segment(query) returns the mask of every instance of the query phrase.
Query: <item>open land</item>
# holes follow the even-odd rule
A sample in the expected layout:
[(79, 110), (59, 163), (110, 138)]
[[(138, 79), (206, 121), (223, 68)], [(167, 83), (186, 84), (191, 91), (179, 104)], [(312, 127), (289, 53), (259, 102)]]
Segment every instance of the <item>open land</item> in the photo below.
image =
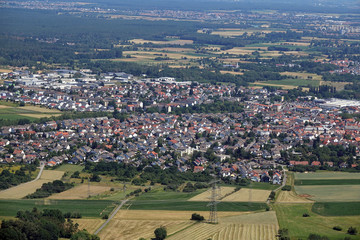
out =
[(91, 195), (97, 195), (106, 192), (110, 190), (110, 187), (103, 186), (99, 186), (84, 184), (77, 186), (66, 191), (56, 194), (51, 195), (48, 199), (85, 199), (89, 197), (89, 192), (90, 194)]
[[(279, 222), (280, 228), (285, 228), (289, 230), (289, 234), (292, 238), (297, 239), (301, 238), (306, 239), (311, 233), (315, 233), (320, 235), (329, 237), (329, 239), (342, 239), (346, 237), (350, 237), (346, 232), (350, 226), (356, 227), (358, 230), (360, 226), (360, 218), (357, 216), (327, 217), (321, 216), (311, 211), (312, 205), (314, 205), (310, 203), (308, 204), (275, 204), (274, 207)], [(334, 226), (338, 226), (342, 227), (343, 231), (336, 231), (332, 229)], [(309, 214), (311, 216), (304, 218), (302, 215), (305, 213)], [(359, 239), (357, 235), (356, 237), (351, 237), (351, 239)]]
[(267, 190), (262, 190), (245, 188), (241, 188), (240, 190), (225, 197), (226, 198), (221, 199), (221, 201), (240, 202), (266, 202), (269, 196), (271, 191)]
[(20, 199), (28, 195), (29, 194), (33, 193), (45, 183), (61, 179), (62, 175), (63, 176), (64, 172), (60, 171), (58, 171), (44, 170), (39, 180), (29, 182), (4, 190), (0, 192), (0, 199)]
[(32, 120), (44, 117), (58, 116), (61, 112), (61, 111), (54, 109), (50, 109), (41, 107), (33, 106), (28, 106), (20, 107), (14, 104), (13, 105), (7, 104), (5, 103), (7, 102), (0, 101), (0, 118), (3, 119), (10, 119), (8, 120), (27, 118), (31, 120)]
[(327, 201), (332, 202), (337, 201), (341, 202), (350, 201), (356, 201), (360, 199), (360, 185), (317, 185), (315, 186), (295, 186), (295, 191), (300, 195), (308, 195), (308, 198), (318, 201)]
[(85, 219), (73, 219), (74, 223), (75, 223), (79, 224), (79, 228), (80, 230), (85, 229), (90, 233), (94, 234), (93, 233), (106, 221), (104, 219), (92, 218), (89, 218)]

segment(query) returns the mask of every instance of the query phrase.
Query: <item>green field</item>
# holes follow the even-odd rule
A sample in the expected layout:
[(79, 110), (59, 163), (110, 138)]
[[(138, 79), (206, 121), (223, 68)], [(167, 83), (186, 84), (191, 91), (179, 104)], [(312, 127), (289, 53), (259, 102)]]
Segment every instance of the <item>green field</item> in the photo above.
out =
[(58, 171), (62, 171), (67, 172), (72, 174), (73, 173), (76, 171), (77, 171), (81, 172), (83, 170), (85, 166), (83, 165), (66, 164), (63, 164), (58, 167), (54, 168), (54, 170)]
[(312, 211), (321, 215), (326, 216), (351, 216), (360, 215), (360, 202), (316, 202), (312, 207)]
[(294, 175), (296, 180), (303, 179), (360, 179), (360, 173), (339, 172), (337, 172), (323, 171), (316, 171), (318, 172), (300, 173), (295, 173)]
[[(347, 229), (351, 226), (355, 227), (360, 230), (360, 217), (356, 216), (328, 217), (321, 216), (315, 213), (311, 212), (312, 204), (275, 204), (274, 207), (279, 222), (280, 228), (285, 228), (289, 230), (289, 234), (292, 239), (306, 239), (312, 233), (318, 234), (324, 236), (326, 236), (330, 239), (343, 239), (346, 237), (350, 237), (350, 239), (360, 239), (360, 235), (353, 236), (346, 234)], [(340, 226), (342, 229), (342, 231), (336, 231), (332, 229), (335, 226)], [(310, 215), (310, 217), (302, 217), (303, 213), (306, 213)]]
[(294, 184), (297, 185), (359, 185), (360, 183), (360, 179), (318, 179), (314, 180), (310, 179), (306, 179), (302, 180), (295, 180)]
[(179, 192), (171, 191), (164, 191), (161, 189), (154, 189), (147, 193), (144, 193), (135, 199), (138, 201), (146, 200), (186, 200), (191, 198), (207, 190), (207, 189), (198, 190), (190, 193)]
[[(209, 211), (210, 209), (207, 202), (197, 202), (182, 200), (136, 200), (128, 202), (131, 204), (130, 209), (135, 210), (166, 210), (187, 211)], [(267, 205), (264, 203), (255, 203), (233, 202), (220, 202), (217, 206), (218, 211), (252, 211), (265, 210)]]
[(115, 203), (113, 201), (101, 200), (91, 201), (93, 200), (50, 200), (44, 199), (46, 200), (0, 200), (0, 216), (10, 217), (14, 217), (18, 211), (23, 210), (30, 210), (35, 207), (40, 210), (47, 209), (60, 209), (63, 213), (68, 212), (77, 212), (81, 213), (83, 217), (100, 217), (105, 214), (109, 214), (113, 209), (115, 207)]
[(302, 195), (311, 195), (307, 198), (317, 201), (323, 202), (337, 202), (358, 201), (360, 198), (360, 185), (316, 185), (314, 186), (295, 186), (295, 190), (297, 194)]

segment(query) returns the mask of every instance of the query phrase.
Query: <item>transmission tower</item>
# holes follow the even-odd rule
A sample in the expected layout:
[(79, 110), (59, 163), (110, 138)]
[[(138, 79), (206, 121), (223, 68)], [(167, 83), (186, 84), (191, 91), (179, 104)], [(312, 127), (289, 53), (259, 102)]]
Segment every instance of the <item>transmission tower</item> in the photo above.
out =
[(208, 205), (209, 207), (210, 205), (210, 215), (208, 221), (209, 223), (216, 224), (218, 223), (217, 212), (217, 205), (219, 202), (217, 201), (220, 195), (219, 190), (220, 192), (219, 188), (216, 183), (220, 180), (216, 180), (216, 178), (214, 175), (214, 181), (213, 179), (210, 183), (211, 187), (211, 194), (210, 201)]

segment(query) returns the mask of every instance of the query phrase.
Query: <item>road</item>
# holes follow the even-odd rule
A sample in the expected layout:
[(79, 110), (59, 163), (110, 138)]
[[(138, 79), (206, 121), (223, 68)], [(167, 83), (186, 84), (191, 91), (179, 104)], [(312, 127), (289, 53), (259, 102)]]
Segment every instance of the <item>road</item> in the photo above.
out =
[(37, 176), (34, 180), (20, 184), (4, 190), (0, 191), (0, 193), (5, 193), (6, 195), (6, 192), (10, 191), (14, 188), (18, 188), (22, 186), (23, 185), (31, 183), (36, 181), (40, 179), (41, 176), (45, 166), (45, 162), (40, 162), (40, 170)]
[(274, 190), (272, 191), (276, 191), (274, 192), (278, 191), (278, 190), (286, 185), (287, 177), (287, 173), (286, 175), (287, 170), (285, 169), (284, 168), (282, 164), (281, 166), (284, 172), (284, 177), (282, 183), (283, 184)]
[(106, 221), (105, 223), (101, 225), (99, 229), (96, 230), (94, 234), (97, 235), (111, 220), (117, 213), (121, 208), (128, 200), (128, 199), (124, 200), (123, 200), (120, 205), (116, 208)]

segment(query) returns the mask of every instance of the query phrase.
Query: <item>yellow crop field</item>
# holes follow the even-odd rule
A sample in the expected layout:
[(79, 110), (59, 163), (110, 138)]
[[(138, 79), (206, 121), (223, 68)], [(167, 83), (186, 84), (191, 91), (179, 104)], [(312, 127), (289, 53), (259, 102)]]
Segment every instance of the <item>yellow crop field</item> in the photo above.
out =
[(4, 190), (0, 192), (0, 199), (19, 199), (24, 197), (29, 194), (33, 193), (45, 183), (50, 182), (55, 180), (59, 180), (63, 176), (64, 172), (60, 171), (44, 170), (41, 177), (38, 180), (29, 182)]
[(240, 190), (227, 196), (220, 201), (242, 202), (266, 202), (269, 196), (271, 191), (269, 190), (250, 189), (248, 188), (241, 188)]
[(50, 196), (49, 199), (86, 199), (88, 196), (89, 190), (91, 196), (97, 195), (105, 192), (110, 190), (110, 187), (102, 186), (98, 186), (90, 185), (90, 189), (88, 185), (89, 184), (83, 184), (78, 186), (77, 186), (66, 191)]
[(57, 113), (49, 114), (44, 114), (38, 113), (40, 114), (35, 114), (29, 113), (31, 114), (19, 114), (17, 115), (24, 116), (35, 118), (41, 118), (45, 117), (49, 118), (50, 117), (59, 115)]
[(229, 73), (227, 74), (239, 75), (243, 75), (244, 73), (243, 72), (239, 72), (227, 71), (221, 70), (223, 71), (220, 71), (220, 73), (225, 74)]
[(4, 69), (0, 68), (0, 72), (3, 73), (9, 73), (13, 71), (9, 69)]
[(20, 108), (33, 111), (35, 111), (43, 113), (60, 113), (62, 112), (56, 109), (52, 109), (46, 108), (35, 106), (25, 106)]
[(90, 233), (94, 234), (93, 233), (106, 221), (102, 219), (73, 219), (74, 223), (78, 223), (79, 224), (79, 228), (80, 230), (85, 229)]
[[(190, 201), (209, 201), (209, 200), (211, 196), (211, 192), (210, 191), (206, 191), (193, 197), (188, 200)], [(226, 195), (229, 194), (234, 191), (235, 188), (233, 187), (220, 187), (219, 195), (219, 199), (220, 199)]]
[(227, 54), (225, 53), (234, 54), (250, 54), (255, 51), (253, 50), (251, 50), (238, 47), (234, 47), (234, 48), (228, 50), (216, 52), (213, 53), (218, 54)]
[(252, 239), (259, 240), (276, 239), (276, 236), (278, 228), (277, 220), (275, 212), (271, 211), (267, 212), (255, 213), (219, 218), (219, 223), (215, 225), (204, 223), (199, 223), (169, 237), (168, 239), (172, 240), (193, 239), (191, 240), (216, 239), (234, 239), (245, 240)]
[(311, 203), (314, 202), (306, 198), (298, 196), (295, 192), (291, 191), (280, 191), (278, 196), (276, 200), (277, 203)]

